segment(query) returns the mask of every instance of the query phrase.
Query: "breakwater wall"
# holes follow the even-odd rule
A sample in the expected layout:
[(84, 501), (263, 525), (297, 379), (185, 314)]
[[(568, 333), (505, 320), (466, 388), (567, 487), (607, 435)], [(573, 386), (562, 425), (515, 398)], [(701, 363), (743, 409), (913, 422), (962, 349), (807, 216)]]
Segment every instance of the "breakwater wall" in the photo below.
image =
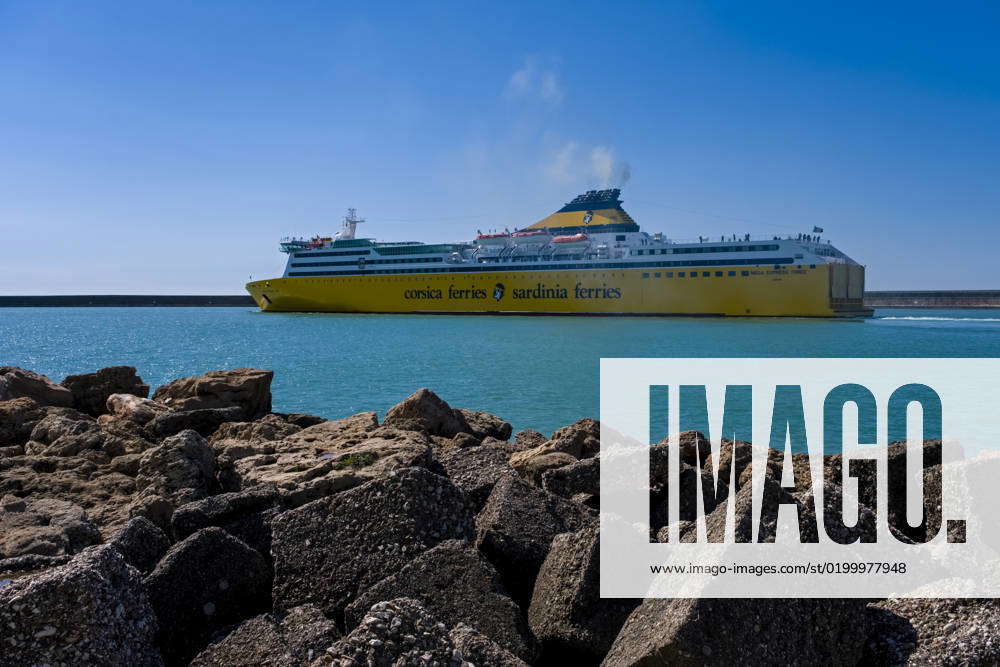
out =
[(228, 306), (252, 307), (256, 305), (249, 295), (48, 295), (44, 296), (0, 296), (0, 307), (147, 307), (151, 306), (168, 307), (187, 306), (209, 307)]
[(1000, 290), (931, 290), (927, 291), (870, 291), (865, 293), (864, 300), (866, 306), (878, 308), (1000, 308)]

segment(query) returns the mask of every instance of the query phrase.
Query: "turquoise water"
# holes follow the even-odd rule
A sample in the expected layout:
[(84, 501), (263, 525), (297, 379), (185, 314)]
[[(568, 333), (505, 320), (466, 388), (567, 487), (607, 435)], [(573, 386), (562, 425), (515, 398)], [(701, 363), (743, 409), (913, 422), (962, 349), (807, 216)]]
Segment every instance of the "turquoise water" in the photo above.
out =
[(422, 386), (430, 387), (455, 407), (486, 410), (504, 417), (517, 428), (533, 428), (546, 433), (582, 417), (598, 414), (598, 362), (603, 357), (777, 356), (1000, 357), (1000, 311), (880, 310), (868, 321), (687, 318), (625, 318), (291, 314), (265, 314), (251, 308), (4, 308), (0, 309), (0, 364), (26, 367), (60, 380), (66, 375), (118, 364), (133, 365), (153, 388), (173, 379), (222, 368), (252, 367), (274, 369), (274, 410), (302, 411), (335, 418), (370, 409), (381, 412)]

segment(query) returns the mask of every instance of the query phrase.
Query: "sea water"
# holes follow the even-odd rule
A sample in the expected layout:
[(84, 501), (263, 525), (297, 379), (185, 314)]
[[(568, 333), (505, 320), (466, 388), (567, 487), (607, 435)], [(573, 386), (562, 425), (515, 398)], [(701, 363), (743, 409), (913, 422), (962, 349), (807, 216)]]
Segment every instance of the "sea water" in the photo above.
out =
[(59, 380), (68, 374), (89, 372), (108, 365), (132, 365), (153, 389), (173, 379), (225, 368), (252, 367), (274, 370), (274, 411), (307, 412), (334, 419), (370, 409), (381, 414), (420, 387), (429, 387), (454, 406), (489, 411), (511, 422), (516, 429), (531, 428), (547, 433), (583, 417), (598, 417), (600, 357), (1000, 357), (1000, 312), (985, 310), (880, 310), (869, 320), (586, 317), (553, 317), (300, 314), (262, 313), (252, 308), (0, 308), (0, 365), (18, 365)]

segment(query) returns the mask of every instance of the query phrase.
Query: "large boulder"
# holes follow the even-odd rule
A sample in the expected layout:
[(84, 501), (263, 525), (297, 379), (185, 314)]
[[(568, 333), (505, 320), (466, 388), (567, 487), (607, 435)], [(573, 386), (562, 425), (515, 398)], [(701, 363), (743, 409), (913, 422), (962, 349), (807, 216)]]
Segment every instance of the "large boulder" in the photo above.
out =
[(522, 478), (541, 488), (544, 474), (548, 471), (570, 465), (579, 460), (572, 454), (548, 449), (547, 444), (530, 450), (515, 453), (510, 456), (509, 462), (512, 467)]
[(73, 555), (87, 547), (101, 542), (101, 534), (82, 508), (71, 503), (54, 499), (34, 498), (21, 499), (6, 495), (0, 503), (0, 559), (31, 554), (45, 556)]
[[(97, 423), (90, 419), (81, 420), (55, 415), (49, 415), (37, 423), (31, 433), (31, 444), (26, 448), (34, 454), (48, 456), (76, 456), (87, 450), (103, 451), (108, 436)], [(116, 455), (124, 452), (125, 446), (111, 448)]]
[(144, 425), (144, 431), (148, 438), (158, 440), (178, 433), (185, 430), (193, 430), (205, 437), (211, 436), (222, 424), (242, 418), (244, 408), (237, 406), (227, 407), (172, 411), (157, 416)]
[(359, 624), (367, 611), (378, 602), (404, 597), (419, 601), (431, 615), (450, 626), (466, 623), (512, 653), (527, 661), (532, 661), (536, 651), (535, 642), (518, 606), (507, 594), (494, 567), (479, 552), (462, 542), (451, 539), (423, 553), (397, 573), (372, 586), (346, 608), (345, 627), (353, 627)]
[(125, 393), (117, 393), (109, 396), (106, 400), (106, 411), (110, 416), (142, 426), (158, 416), (170, 412), (171, 408), (161, 403), (143, 397)]
[(479, 440), (489, 437), (502, 441), (508, 440), (512, 432), (512, 426), (501, 418), (486, 412), (463, 409), (457, 410), (468, 426), (467, 432)]
[(0, 667), (20, 667), (24, 665), (103, 665), (129, 667), (163, 665), (154, 641), (157, 625), (138, 572), (129, 566), (117, 551), (106, 546), (97, 546), (86, 550), (65, 565), (34, 576), (17, 579), (5, 586), (0, 585), (0, 628), (3, 628)]
[(630, 665), (780, 665), (856, 665), (861, 657), (867, 633), (866, 625), (861, 621), (866, 601), (850, 599), (738, 599), (695, 598), (655, 599), (646, 600), (629, 616), (602, 664), (606, 667)]
[(422, 388), (388, 410), (383, 425), (402, 429), (415, 430), (434, 435), (450, 438), (462, 432), (468, 433), (472, 430), (461, 411), (453, 409), (442, 399), (430, 389)]
[(482, 508), (496, 483), (503, 478), (516, 476), (514, 469), (510, 466), (504, 453), (493, 447), (487, 446), (480, 446), (465, 448), (453, 446), (435, 448), (433, 457), (442, 467), (447, 477), (468, 494), (473, 501), (477, 510)]
[(219, 528), (212, 527), (201, 530), (173, 546), (145, 579), (146, 588), (160, 626), (156, 640), (167, 664), (185, 664), (205, 646), (211, 636), (222, 628), (265, 610), (269, 602), (269, 570), (262, 555)]
[(595, 513), (584, 506), (545, 492), (519, 479), (505, 478), (497, 483), (484, 508), (477, 518), (477, 546), (499, 570), (506, 586), (516, 601), (526, 606), (531, 597), (537, 574), (545, 559), (553, 539), (557, 534), (577, 531), (595, 518)]
[(209, 496), (216, 491), (214, 454), (204, 438), (194, 431), (184, 431), (166, 439), (161, 444), (146, 451), (139, 461), (135, 483), (136, 495), (133, 500), (131, 514), (135, 516), (145, 516), (164, 530), (168, 530), (170, 517), (174, 508)]
[(60, 384), (72, 392), (74, 408), (91, 415), (96, 416), (106, 413), (108, 409), (107, 401), (110, 396), (116, 394), (129, 394), (139, 397), (148, 397), (149, 388), (136, 373), (136, 368), (129, 366), (114, 366), (101, 369), (93, 373), (69, 375)]
[[(9, 494), (25, 498), (45, 498), (65, 501), (83, 508), (95, 525), (99, 526), (105, 535), (109, 535), (127, 521), (135, 487), (134, 479), (118, 472), (112, 466), (89, 460), (81, 456), (73, 457), (23, 456), (0, 458), (0, 497)], [(102, 453), (88, 449), (88, 453), (96, 453), (106, 458)]]
[(640, 600), (616, 598), (600, 598), (599, 526), (596, 520), (580, 531), (556, 536), (536, 580), (528, 615), (530, 627), (543, 646), (543, 660), (570, 660), (577, 664), (598, 664), (610, 648), (629, 614), (639, 605)]
[(257, 444), (265, 442), (277, 441), (300, 432), (304, 427), (289, 422), (275, 414), (269, 414), (254, 421), (235, 421), (221, 424), (209, 438), (209, 442), (218, 450), (226, 446), (217, 447), (215, 443), (225, 443), (232, 442)]
[(122, 554), (126, 561), (144, 575), (149, 573), (166, 553), (171, 545), (170, 540), (155, 524), (143, 517), (132, 518), (118, 534), (117, 532), (107, 544)]
[(547, 470), (542, 474), (541, 485), (544, 490), (568, 499), (586, 496), (596, 500), (600, 495), (600, 460), (597, 456), (570, 463), (561, 467)]
[(406, 598), (400, 598), (390, 601), (379, 602), (371, 608), (362, 621), (348, 636), (332, 645), (313, 665), (334, 665), (341, 667), (360, 665), (379, 667), (430, 665), (457, 667), (470, 664), (487, 665), (494, 667), (520, 666), (526, 664), (498, 647), (466, 625), (450, 629), (426, 610), (418, 601)]
[[(264, 485), (278, 488), (287, 493), (289, 505), (298, 505), (355, 487), (369, 480), (395, 470), (411, 467), (429, 467), (432, 462), (429, 436), (418, 432), (382, 427), (369, 432), (356, 423), (349, 427), (337, 422), (326, 422), (303, 430), (283, 440), (255, 446), (256, 451), (266, 448), (274, 452), (255, 454), (236, 459), (225, 472), (226, 488), (243, 489)], [(229, 457), (237, 453), (231, 448), (226, 450)]]
[(315, 603), (328, 615), (339, 615), (346, 605), (375, 583), (397, 572), (423, 552), (448, 539), (471, 539), (474, 534), (474, 521), (471, 503), (466, 495), (450, 481), (421, 468), (408, 468), (373, 480), (363, 485), (282, 513), (272, 520), (272, 550), (275, 572), (273, 596), (276, 609), (286, 609), (305, 603)]
[(70, 390), (55, 383), (47, 377), (21, 368), (9, 366), (0, 366), (0, 402), (24, 397), (31, 398), (40, 405), (69, 407), (73, 407), (73, 395)]
[(1000, 601), (994, 599), (950, 598), (904, 598), (884, 600), (870, 605), (870, 615), (867, 621), (872, 629), (865, 652), (866, 664), (965, 665), (994, 665), (1000, 663)]
[(303, 605), (284, 612), (266, 613), (244, 621), (227, 633), (216, 639), (197, 655), (191, 663), (191, 667), (243, 667), (251, 665), (266, 665), (274, 667), (289, 665), (308, 665), (321, 655), (326, 648), (342, 637), (334, 622), (325, 618), (318, 608), (313, 605)]
[(153, 399), (166, 405), (175, 410), (187, 410), (221, 408), (237, 406), (242, 408), (244, 418), (251, 419), (269, 413), (271, 409), (271, 397), (270, 386), (274, 371), (242, 368), (240, 369), (211, 371), (200, 376), (178, 379), (160, 387), (154, 392)]
[(600, 450), (600, 422), (590, 418), (583, 418), (572, 424), (556, 430), (549, 441), (551, 448), (555, 451), (561, 451), (570, 453), (579, 458), (587, 458), (597, 455)]
[(45, 408), (31, 398), (23, 397), (15, 399), (0, 401), (0, 446), (20, 445), (25, 443), (29, 438), (35, 424), (46, 416)]
[(269, 521), (279, 510), (279, 494), (272, 488), (260, 487), (244, 491), (219, 494), (181, 506), (172, 514), (171, 523), (175, 539), (182, 539), (203, 528), (214, 526), (222, 528), (266, 556), (270, 556), (271, 532)]

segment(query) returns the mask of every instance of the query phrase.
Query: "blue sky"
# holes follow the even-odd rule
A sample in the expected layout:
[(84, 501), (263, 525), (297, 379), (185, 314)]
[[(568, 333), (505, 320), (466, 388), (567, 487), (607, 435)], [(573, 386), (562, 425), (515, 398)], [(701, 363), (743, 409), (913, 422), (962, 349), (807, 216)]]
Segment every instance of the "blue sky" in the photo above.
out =
[(868, 266), (869, 289), (1000, 288), (1000, 9), (996, 3), (565, 3), (424, 3), (0, 1), (0, 293), (238, 293), (247, 278), (277, 275), (283, 266), (278, 237), (333, 232), (348, 205), (369, 220), (361, 231), (385, 240), (450, 240), (470, 237), (479, 228), (529, 225), (580, 192), (632, 174), (623, 193), (626, 209), (647, 229), (680, 238), (733, 233), (788, 234), (822, 226), (838, 246)]

